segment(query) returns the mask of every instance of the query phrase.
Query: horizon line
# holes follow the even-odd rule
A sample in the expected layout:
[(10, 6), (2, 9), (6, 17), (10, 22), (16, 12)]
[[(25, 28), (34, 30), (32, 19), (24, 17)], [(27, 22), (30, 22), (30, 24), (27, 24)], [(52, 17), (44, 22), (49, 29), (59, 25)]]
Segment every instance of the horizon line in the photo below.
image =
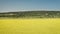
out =
[(18, 10), (6, 11), (0, 11), (0, 13), (9, 12), (18, 12), (21, 11), (19, 12), (26, 11), (60, 11), (60, 10), (56, 10), (50, 9), (46, 10), (48, 9), (39, 9), (35, 10)]

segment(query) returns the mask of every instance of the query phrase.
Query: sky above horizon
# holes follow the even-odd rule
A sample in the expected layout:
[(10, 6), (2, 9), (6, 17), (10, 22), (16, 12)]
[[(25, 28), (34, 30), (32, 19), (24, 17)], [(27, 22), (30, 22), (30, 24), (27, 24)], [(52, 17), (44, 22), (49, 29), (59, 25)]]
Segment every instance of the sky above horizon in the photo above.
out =
[(60, 0), (0, 0), (0, 12), (3, 12), (8, 11), (6, 12), (10, 11), (14, 11), (27, 10), (47, 10), (45, 9), (52, 10), (60, 10)]

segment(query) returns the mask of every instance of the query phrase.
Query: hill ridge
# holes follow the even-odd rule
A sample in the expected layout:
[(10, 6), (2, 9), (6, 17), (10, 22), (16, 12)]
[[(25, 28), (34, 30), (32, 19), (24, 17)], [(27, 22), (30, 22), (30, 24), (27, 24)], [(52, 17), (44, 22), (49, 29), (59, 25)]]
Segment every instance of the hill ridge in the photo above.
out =
[(17, 12), (12, 12), (0, 13), (0, 17), (4, 17), (11, 18), (26, 18), (24, 17), (29, 18), (31, 18), (29, 17), (34, 18), (60, 18), (60, 11), (21, 11)]

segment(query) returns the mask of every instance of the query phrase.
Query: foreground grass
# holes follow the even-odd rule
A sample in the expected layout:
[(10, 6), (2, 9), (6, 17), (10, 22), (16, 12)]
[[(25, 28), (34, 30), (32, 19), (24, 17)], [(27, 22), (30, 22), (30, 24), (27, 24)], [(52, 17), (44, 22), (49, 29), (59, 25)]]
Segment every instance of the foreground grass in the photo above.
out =
[(32, 19), (6, 19), (8, 18), (4, 19), (5, 18), (1, 19), (0, 20), (0, 34), (60, 34), (60, 18), (56, 18), (46, 19), (48, 18), (44, 19), (36, 19), (38, 18), (34, 19), (36, 18)]

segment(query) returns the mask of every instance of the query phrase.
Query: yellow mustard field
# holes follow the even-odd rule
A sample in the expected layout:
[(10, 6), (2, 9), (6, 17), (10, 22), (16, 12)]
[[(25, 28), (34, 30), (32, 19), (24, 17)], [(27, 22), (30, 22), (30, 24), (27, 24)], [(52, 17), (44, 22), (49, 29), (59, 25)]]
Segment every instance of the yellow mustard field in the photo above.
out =
[(47, 19), (49, 18), (45, 19), (37, 19), (33, 18), (35, 19), (0, 19), (0, 34), (60, 34), (60, 18), (55, 18)]

